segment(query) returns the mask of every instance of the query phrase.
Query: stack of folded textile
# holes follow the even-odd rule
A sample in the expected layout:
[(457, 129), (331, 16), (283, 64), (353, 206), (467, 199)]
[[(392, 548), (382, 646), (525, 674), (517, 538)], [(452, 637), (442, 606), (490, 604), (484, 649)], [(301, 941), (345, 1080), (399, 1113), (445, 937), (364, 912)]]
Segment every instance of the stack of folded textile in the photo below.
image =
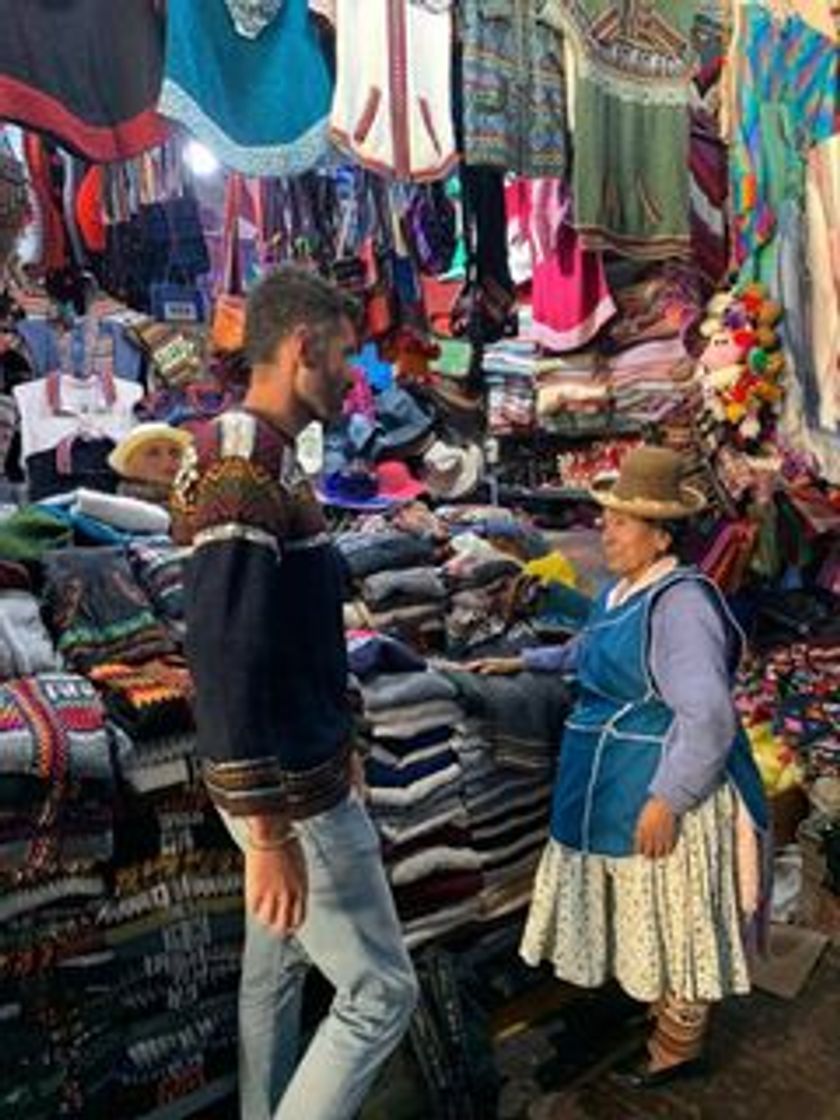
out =
[(406, 645), (376, 634), (353, 634), (349, 640), (350, 666), (361, 685), (366, 723), (370, 726), (370, 750), (365, 764), (371, 815), (382, 837), (387, 868), (408, 943), (411, 947), (470, 922), (476, 915), (476, 898), (482, 886), (479, 856), (471, 849), (462, 794), (462, 771), (452, 747), (453, 729), (463, 713), (455, 701), (456, 687), (441, 674), (430, 669)]
[(241, 861), (195, 774), (191, 681), (181, 651), (183, 628), (182, 553), (166, 538), (127, 539), (119, 545), (73, 548), (52, 514), (27, 514), (4, 526), (9, 549), (43, 574), (43, 604), (33, 597), (26, 567), (0, 561), (0, 971), (0, 1113), (28, 1117), (144, 1114), (232, 1073), (235, 1065), (237, 980), (242, 939)]
[(128, 544), (128, 554), (136, 580), (146, 593), (158, 618), (164, 621), (178, 642), (183, 643), (185, 635), (183, 577), (183, 568), (189, 550), (174, 545), (169, 537), (152, 537), (141, 540), (137, 539)]
[(500, 642), (508, 633), (512, 623), (511, 609), (514, 599), (514, 588), (522, 573), (521, 564), (473, 532), (462, 534), (455, 539), (456, 554), (444, 565), (443, 571), (450, 595), (450, 609), (446, 619), (447, 651), (451, 657), (461, 659), (489, 652), (490, 646), (498, 652)]
[[(95, 912), (107, 894), (105, 870), (114, 846), (115, 755), (118, 744), (106, 725), (104, 708), (93, 686), (84, 678), (64, 672), (44, 671), (0, 684), (0, 1021), (0, 1113), (14, 1108), (16, 1115), (62, 1116), (75, 1102), (83, 1071), (77, 1059), (77, 1042), (83, 1033), (91, 1040), (107, 1030), (107, 1017), (90, 1010), (89, 1004), (102, 981), (94, 968), (79, 973), (65, 993), (62, 970), (68, 966), (63, 958), (95, 931)], [(49, 1035), (49, 1048), (18, 1049), (7, 1040), (35, 1040), (42, 1033)], [(43, 990), (49, 984), (50, 1007), (44, 1008)]]
[(434, 566), (439, 544), (425, 532), (409, 532), (378, 521), (374, 530), (363, 528), (339, 536), (337, 543), (351, 573), (356, 599), (345, 611), (349, 628), (361, 626), (392, 635), (424, 650), (439, 648), (442, 642), (446, 604), (446, 589)]
[(243, 930), (241, 864), (237, 853), (229, 849), (175, 852), (131, 865), (117, 873), (112, 894), (98, 916), (99, 935), (107, 951), (118, 998), (123, 1043), (113, 1067), (110, 1102), (117, 1115), (140, 1115), (201, 1087), (229, 1070), (236, 1039), (236, 993)]
[(71, 665), (86, 673), (101, 691), (109, 716), (130, 738), (133, 750), (125, 763), (125, 777), (143, 791), (190, 779), (189, 760), (195, 753), (191, 679), (177, 644), (180, 568), (159, 548), (144, 544), (135, 547), (132, 559), (155, 597), (151, 598), (136, 577), (125, 548), (73, 548), (48, 555), (45, 560), (47, 613), (60, 651)]
[(532, 342), (514, 339), (506, 339), (485, 348), (483, 356), (483, 379), (486, 390), (487, 427), (490, 434), (501, 435), (530, 432), (534, 429), (536, 421), (535, 380), (537, 348)]
[(446, 587), (435, 567), (419, 567), (406, 569), (379, 571), (368, 576), (362, 581), (361, 594), (372, 624), (379, 631), (409, 640), (415, 638), (421, 646), (433, 641), (443, 632), (446, 603)]
[(45, 555), (44, 566), (46, 580), (45, 603), (48, 621), (55, 636), (57, 648), (70, 666), (83, 673), (98, 665), (108, 662), (135, 664), (176, 653), (175, 643), (162, 622), (156, 617), (151, 602), (136, 580), (124, 550), (118, 547), (101, 548), (70, 548)]
[(458, 697), (466, 713), (453, 743), (464, 773), (464, 794), (473, 842), (481, 857), (483, 887), (480, 899), (481, 920), (496, 918), (524, 904), (529, 896), (535, 867), (546, 838), (552, 781), (563, 724), (571, 703), (569, 691), (560, 678), (550, 674), (522, 673), (512, 677), (483, 676), (448, 669), (446, 675), (458, 689)]

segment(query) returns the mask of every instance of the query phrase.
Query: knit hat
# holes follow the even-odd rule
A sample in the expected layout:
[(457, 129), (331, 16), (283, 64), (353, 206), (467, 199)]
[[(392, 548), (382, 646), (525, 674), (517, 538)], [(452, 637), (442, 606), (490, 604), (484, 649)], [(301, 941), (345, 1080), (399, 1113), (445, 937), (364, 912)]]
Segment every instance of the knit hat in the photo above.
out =
[(629, 452), (623, 461), (618, 480), (604, 479), (595, 482), (590, 491), (593, 498), (602, 506), (646, 520), (669, 520), (689, 517), (701, 511), (707, 505), (703, 493), (681, 481), (686, 467), (683, 457), (678, 453), (666, 448), (644, 446)]

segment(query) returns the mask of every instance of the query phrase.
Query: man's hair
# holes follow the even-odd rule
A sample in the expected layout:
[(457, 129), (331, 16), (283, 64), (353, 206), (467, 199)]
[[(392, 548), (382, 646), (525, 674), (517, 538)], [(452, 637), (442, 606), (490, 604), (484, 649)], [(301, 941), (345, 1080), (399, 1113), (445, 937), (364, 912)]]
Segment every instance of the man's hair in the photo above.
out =
[(245, 349), (250, 365), (265, 364), (273, 360), (278, 344), (300, 326), (309, 327), (316, 345), (326, 343), (327, 335), (337, 328), (342, 318), (348, 318), (357, 330), (360, 324), (360, 309), (357, 301), (317, 274), (298, 267), (283, 266), (260, 281), (249, 295), (245, 322)]

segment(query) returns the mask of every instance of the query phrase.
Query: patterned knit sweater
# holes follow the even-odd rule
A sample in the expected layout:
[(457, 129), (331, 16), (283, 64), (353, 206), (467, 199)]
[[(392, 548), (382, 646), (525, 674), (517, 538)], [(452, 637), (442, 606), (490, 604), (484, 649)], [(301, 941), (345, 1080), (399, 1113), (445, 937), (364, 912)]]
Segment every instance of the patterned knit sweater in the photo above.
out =
[(195, 679), (198, 744), (209, 792), (218, 805), (235, 815), (285, 812), (294, 817), (308, 817), (337, 803), (348, 789), (347, 751), (351, 722), (346, 700), (347, 666), (342, 617), (342, 571), (340, 559), (330, 542), (320, 507), (295, 458), (294, 449), (287, 437), (254, 413), (236, 409), (220, 416), (199, 433), (176, 486), (173, 504), (177, 540), (194, 545), (186, 568), (185, 597), (188, 659)]

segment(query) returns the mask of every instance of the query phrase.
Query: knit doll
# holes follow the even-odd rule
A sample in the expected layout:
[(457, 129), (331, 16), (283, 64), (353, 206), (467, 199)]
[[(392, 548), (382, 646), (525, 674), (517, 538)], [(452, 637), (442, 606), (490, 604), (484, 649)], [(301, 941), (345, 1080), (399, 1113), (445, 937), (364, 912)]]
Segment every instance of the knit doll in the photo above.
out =
[(776, 414), (783, 395), (781, 380), (784, 369), (784, 360), (775, 328), (782, 314), (779, 304), (767, 298), (762, 284), (750, 284), (742, 289), (716, 295), (708, 305), (709, 316), (701, 326), (701, 333), (708, 341), (699, 360), (699, 374), (703, 389), (706, 408), (720, 427), (721, 442), (752, 454), (760, 453), (768, 447), (774, 434)]

